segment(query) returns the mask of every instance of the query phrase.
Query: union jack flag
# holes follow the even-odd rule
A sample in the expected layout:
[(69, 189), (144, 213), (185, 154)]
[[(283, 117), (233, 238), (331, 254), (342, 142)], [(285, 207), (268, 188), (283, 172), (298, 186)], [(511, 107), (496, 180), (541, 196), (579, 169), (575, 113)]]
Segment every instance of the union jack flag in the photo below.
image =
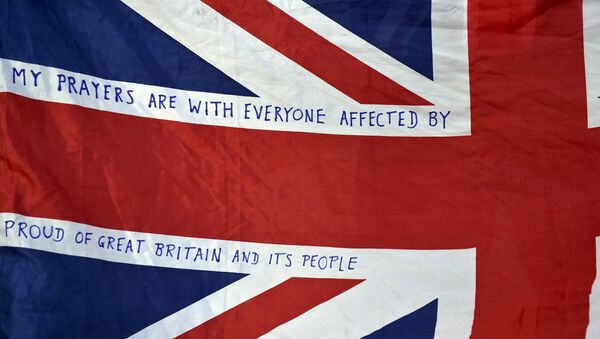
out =
[(0, 73), (0, 335), (11, 338), (174, 338), (582, 338), (599, 336), (600, 312), (595, 276), (600, 217), (599, 134), (597, 126), (595, 58), (589, 56), (600, 25), (588, 15), (599, 8), (587, 0), (584, 14), (581, 1), (436, 0), (336, 1), (323, 0), (169, 1), (165, 0), (41, 1), (6, 1), (1, 7)]

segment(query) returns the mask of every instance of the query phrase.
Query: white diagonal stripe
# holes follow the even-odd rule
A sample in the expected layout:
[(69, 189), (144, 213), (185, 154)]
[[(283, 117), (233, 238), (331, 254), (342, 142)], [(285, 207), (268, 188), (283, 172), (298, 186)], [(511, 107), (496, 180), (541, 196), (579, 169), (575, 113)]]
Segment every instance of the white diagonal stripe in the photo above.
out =
[(262, 274), (264, 275), (251, 275), (241, 279), (214, 293), (157, 322), (130, 336), (131, 339), (163, 339), (173, 338), (185, 333), (207, 321), (244, 302), (278, 285), (287, 279), (287, 277), (274, 275)]
[(124, 3), (198, 55), (262, 98), (283, 103), (294, 104), (300, 102), (308, 104), (326, 100), (338, 103), (355, 103), (355, 101), (300, 66), (235, 24), (201, 1), (197, 0), (182, 0), (178, 1), (162, 0), (123, 0)]
[(434, 82), (380, 50), (301, 0), (268, 0), (289, 15), (369, 66), (387, 76), (416, 94), (434, 103), (464, 102), (469, 100), (468, 54), (467, 43), (467, 21), (466, 0), (443, 1), (437, 0), (432, 0), (432, 33)]

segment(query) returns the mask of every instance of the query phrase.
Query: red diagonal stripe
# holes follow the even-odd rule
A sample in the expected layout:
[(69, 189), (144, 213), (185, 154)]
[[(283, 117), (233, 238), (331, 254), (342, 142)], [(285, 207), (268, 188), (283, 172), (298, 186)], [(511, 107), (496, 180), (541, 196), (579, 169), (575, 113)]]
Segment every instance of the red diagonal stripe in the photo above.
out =
[(364, 104), (428, 105), (432, 104), (378, 72), (308, 28), (266, 0), (248, 0), (242, 1), (220, 0), (206, 0), (205, 3), (262, 41), (358, 102)]
[(365, 280), (345, 279), (324, 279), (302, 278), (292, 278), (269, 290), (237, 306), (185, 333), (177, 338), (235, 338), (239, 339), (248, 338), (257, 338), (269, 332), (278, 326), (295, 318), (312, 308), (344, 292)]

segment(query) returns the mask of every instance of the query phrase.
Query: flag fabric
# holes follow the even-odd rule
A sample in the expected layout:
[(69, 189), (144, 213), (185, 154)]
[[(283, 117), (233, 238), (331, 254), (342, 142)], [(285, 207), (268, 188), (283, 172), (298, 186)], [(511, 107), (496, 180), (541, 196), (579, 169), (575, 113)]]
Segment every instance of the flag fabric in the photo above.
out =
[(0, 7), (0, 302), (0, 337), (13, 338), (538, 338), (600, 338), (600, 282), (595, 282), (600, 255), (600, 30), (600, 3), (593, 0), (449, 0), (326, 1), (322, 0), (138, 0), (4, 1)]

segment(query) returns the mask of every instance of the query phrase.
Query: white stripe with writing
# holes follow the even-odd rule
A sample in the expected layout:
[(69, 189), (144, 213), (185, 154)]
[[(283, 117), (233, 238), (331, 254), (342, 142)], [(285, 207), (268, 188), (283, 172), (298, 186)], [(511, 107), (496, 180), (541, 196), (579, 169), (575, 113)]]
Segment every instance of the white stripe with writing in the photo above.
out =
[[(189, 91), (104, 79), (60, 69), (0, 58), (0, 92), (8, 92), (39, 100), (77, 105), (83, 107), (140, 117), (207, 125), (267, 130), (290, 131), (330, 134), (398, 136), (404, 135), (423, 136), (446, 136), (463, 134), (459, 125), (463, 124), (459, 117), (448, 113), (446, 118), (437, 115), (437, 125), (431, 127), (429, 115), (431, 107), (412, 107), (415, 113), (410, 113), (406, 107), (396, 107), (376, 105), (357, 106), (353, 105), (341, 106), (325, 100), (320, 105), (306, 106), (287, 106), (283, 103), (273, 102), (260, 98)], [(347, 120), (352, 119), (354, 126), (340, 124), (343, 111), (348, 111)], [(206, 106), (201, 106), (199, 111), (192, 111), (190, 105), (198, 106), (199, 102)], [(279, 109), (279, 118), (275, 112)]]
[[(19, 247), (122, 263), (152, 266), (251, 274), (236, 283), (152, 325), (139, 334), (160, 337), (184, 332), (276, 285), (291, 277), (365, 279), (359, 285), (274, 330), (273, 334), (295, 336), (312, 331), (323, 333), (339, 334), (337, 326), (328, 329), (326, 324), (341, 324), (346, 318), (356, 320), (356, 325), (346, 324), (348, 333), (365, 335), (437, 298), (439, 302), (438, 319), (439, 338), (467, 338), (473, 321), (475, 292), (475, 249), (439, 250), (412, 250), (345, 248), (257, 243), (186, 237), (108, 229), (62, 220), (31, 217), (13, 213), (0, 213), (0, 246)], [(205, 256), (196, 261), (196, 248), (207, 250), (219, 249), (219, 260), (210, 260)], [(247, 253), (249, 261), (236, 260), (236, 254)], [(281, 253), (279, 265), (274, 259), (274, 253)], [(45, 227), (48, 238), (39, 232)], [(321, 318), (316, 325), (312, 320)], [(223, 301), (222, 296), (227, 296), (228, 301)], [(127, 250), (127, 243), (134, 244)], [(186, 252), (186, 248), (194, 249)]]
[[(433, 107), (377, 105), (361, 105), (238, 26), (207, 5), (198, 0), (186, 0), (174, 2), (167, 0), (122, 0), (127, 5), (188, 48), (235, 80), (266, 100), (284, 105), (292, 105), (336, 107), (352, 107), (356, 111), (385, 110), (413, 110), (418, 112), (423, 110), (452, 111), (454, 115), (444, 133), (422, 129), (398, 131), (394, 133), (379, 129), (372, 129), (367, 133), (356, 133), (362, 135), (403, 135), (418, 136), (423, 135), (470, 135), (470, 103), (467, 35), (467, 9), (465, 0), (442, 1), (434, 0), (432, 4), (432, 30), (434, 81), (431, 81), (360, 39), (300, 0), (278, 0), (272, 2), (293, 17), (378, 71), (415, 93), (434, 103)], [(355, 133), (323, 132), (316, 129), (307, 132), (339, 134), (351, 134)]]

